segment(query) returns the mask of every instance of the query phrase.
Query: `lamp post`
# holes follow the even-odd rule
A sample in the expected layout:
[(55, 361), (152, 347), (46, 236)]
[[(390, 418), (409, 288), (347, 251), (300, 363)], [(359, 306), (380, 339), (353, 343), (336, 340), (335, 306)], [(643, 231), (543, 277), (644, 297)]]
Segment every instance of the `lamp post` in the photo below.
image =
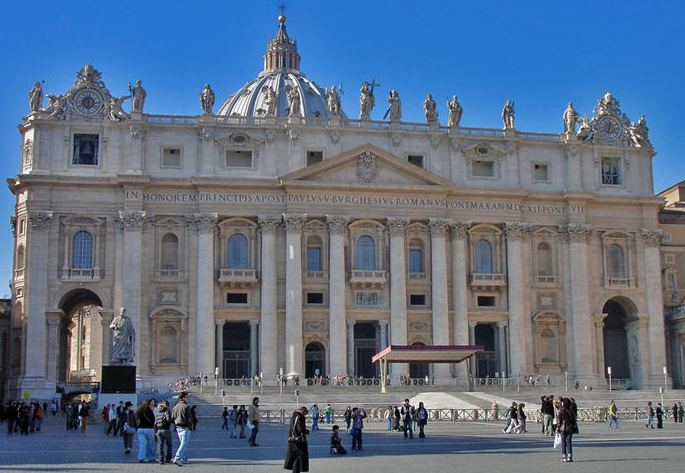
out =
[(663, 367), (664, 381), (664, 389), (663, 387), (664, 392), (666, 391), (668, 382), (668, 374), (667, 367), (665, 366)]
[(609, 379), (609, 391), (611, 394), (612, 390), (612, 369), (611, 367), (607, 367), (607, 371)]

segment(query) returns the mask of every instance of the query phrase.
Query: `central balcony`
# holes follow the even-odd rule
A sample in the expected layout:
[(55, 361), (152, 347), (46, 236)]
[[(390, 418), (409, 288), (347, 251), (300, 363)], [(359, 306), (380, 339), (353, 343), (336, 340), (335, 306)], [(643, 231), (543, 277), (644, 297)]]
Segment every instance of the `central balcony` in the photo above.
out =
[(605, 287), (618, 288), (629, 288), (634, 287), (634, 282), (633, 278), (617, 277), (605, 277)]
[(100, 281), (100, 270), (97, 268), (92, 269), (82, 268), (67, 268), (62, 270), (62, 281), (73, 282), (96, 282)]
[(223, 268), (219, 270), (219, 275), (218, 279), (219, 283), (233, 288), (252, 287), (258, 283), (257, 273), (257, 269), (233, 269)]
[(180, 281), (184, 280), (185, 276), (181, 270), (177, 269), (169, 268), (164, 269), (157, 269), (155, 272), (155, 280), (160, 281), (167, 282)]
[(502, 287), (506, 285), (505, 275), (501, 273), (471, 273), (470, 278), (470, 285), (477, 287), (488, 287), (495, 288)]
[(349, 282), (351, 286), (362, 288), (378, 288), (384, 286), (386, 283), (386, 270), (351, 270), (349, 274)]

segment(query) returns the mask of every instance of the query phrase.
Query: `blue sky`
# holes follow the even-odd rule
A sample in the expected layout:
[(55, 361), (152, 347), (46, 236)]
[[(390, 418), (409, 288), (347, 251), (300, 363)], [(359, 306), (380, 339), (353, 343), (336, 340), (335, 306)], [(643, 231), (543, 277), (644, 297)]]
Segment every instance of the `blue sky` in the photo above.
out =
[[(358, 90), (362, 81), (374, 78), (383, 85), (377, 92), (383, 98), (391, 87), (397, 89), (403, 101), (403, 119), (410, 121), (423, 121), (421, 103), (429, 91), (438, 99), (442, 121), (446, 118), (445, 97), (458, 94), (464, 108), (463, 127), (501, 127), (499, 113), (506, 98), (516, 100), (516, 127), (525, 131), (561, 132), (561, 114), (570, 99), (581, 114), (589, 114), (603, 92), (612, 91), (632, 120), (645, 112), (657, 155), (654, 160), (655, 191), (659, 191), (685, 177), (685, 170), (678, 144), (685, 120), (685, 101), (682, 90), (685, 83), (685, 2), (660, 0), (652, 2), (602, 0), (588, 1), (350, 1), (340, 2), (295, 0), (287, 2), (288, 32), (297, 39), (304, 72), (322, 86), (344, 84), (343, 107), (351, 117), (358, 114)], [(51, 1), (35, 0), (29, 3), (6, 2), (0, 16), (0, 151), (4, 178), (16, 175), (19, 164), (19, 136), (16, 126), (28, 109), (27, 92), (35, 80), (45, 80), (45, 92), (62, 93), (72, 84), (75, 72), (87, 63), (95, 64), (113, 95), (125, 95), (127, 83), (141, 78), (148, 92), (147, 113), (199, 114), (198, 94), (204, 82), (212, 83), (219, 103), (260, 71), (266, 42), (277, 30), (278, 0), (242, 1)], [(8, 222), (15, 201), (5, 185), (0, 197), (0, 296), (7, 294), (11, 267), (12, 241)], [(380, 120), (385, 108), (380, 100), (373, 117)]]

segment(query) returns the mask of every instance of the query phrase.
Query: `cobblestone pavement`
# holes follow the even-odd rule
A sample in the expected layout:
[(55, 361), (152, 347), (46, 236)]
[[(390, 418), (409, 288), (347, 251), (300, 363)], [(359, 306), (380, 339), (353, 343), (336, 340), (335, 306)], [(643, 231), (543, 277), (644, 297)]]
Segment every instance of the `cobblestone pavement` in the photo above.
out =
[[(560, 453), (552, 448), (552, 439), (539, 436), (539, 424), (529, 425), (530, 434), (501, 434), (501, 425), (480, 423), (457, 424), (436, 422), (428, 425), (427, 439), (404, 440), (400, 433), (385, 432), (381, 423), (373, 422), (365, 428), (363, 451), (335, 457), (328, 454), (329, 427), (325, 426), (310, 436), (310, 471), (332, 473), (356, 471), (378, 473), (431, 472), (549, 472), (551, 468), (592, 473), (663, 471), (682, 471), (682, 462), (685, 457), (685, 424), (666, 423), (664, 430), (648, 430), (639, 422), (623, 422), (619, 431), (609, 432), (604, 424), (581, 424), (581, 434), (574, 439), (574, 464), (560, 464)], [(0, 472), (92, 472), (99, 471), (152, 472), (176, 470), (174, 465), (140, 464), (135, 462), (135, 448), (132, 455), (124, 455), (122, 439), (104, 436), (101, 425), (90, 425), (86, 433), (66, 431), (60, 417), (48, 420), (43, 432), (23, 437), (17, 435), (7, 436), (4, 424), (0, 427)], [(283, 425), (262, 425), (258, 438), (259, 447), (249, 448), (244, 440), (230, 440), (214, 420), (202, 421), (192, 437), (189, 452), (190, 462), (185, 468), (195, 471), (210, 472), (281, 472), (285, 446), (286, 430)], [(350, 438), (345, 434), (343, 442), (349, 451)], [(178, 440), (174, 433), (175, 447)]]

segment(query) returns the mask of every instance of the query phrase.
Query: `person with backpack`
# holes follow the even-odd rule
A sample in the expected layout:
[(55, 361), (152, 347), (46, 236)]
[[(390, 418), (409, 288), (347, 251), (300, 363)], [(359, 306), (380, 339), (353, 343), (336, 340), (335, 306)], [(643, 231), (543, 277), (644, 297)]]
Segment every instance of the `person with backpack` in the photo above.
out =
[(158, 406), (157, 412), (154, 423), (155, 436), (157, 441), (157, 446), (158, 460), (160, 464), (171, 463), (172, 451), (171, 418), (168, 405), (166, 401), (162, 401)]
[(416, 412), (417, 424), (419, 428), (419, 438), (425, 438), (424, 430), (428, 420), (428, 411), (424, 406), (424, 402), (419, 402), (418, 410), (417, 408)]
[(572, 408), (570, 399), (566, 398), (561, 400), (560, 406), (558, 410), (556, 426), (557, 424), (557, 431), (561, 436), (562, 462), (573, 462), (573, 457), (572, 440), (573, 434), (577, 429), (575, 416)]

